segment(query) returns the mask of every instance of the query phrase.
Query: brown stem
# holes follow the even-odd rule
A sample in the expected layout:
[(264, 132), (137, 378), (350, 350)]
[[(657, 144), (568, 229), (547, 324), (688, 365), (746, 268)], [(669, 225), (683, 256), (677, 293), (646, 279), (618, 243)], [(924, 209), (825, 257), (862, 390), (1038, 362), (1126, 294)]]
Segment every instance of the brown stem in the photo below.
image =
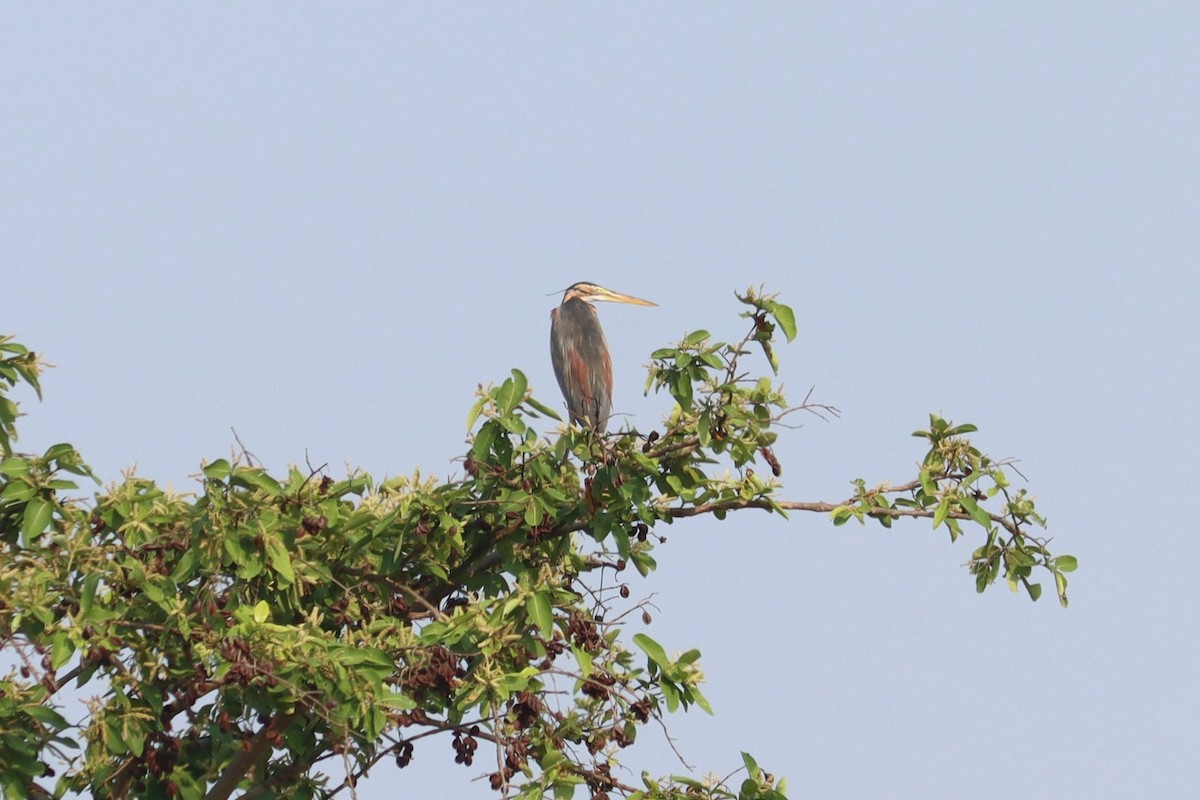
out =
[(239, 800), (253, 800), (268, 793), (276, 786), (306, 773), (318, 759), (324, 755), (324, 750), (318, 749), (305, 758), (298, 760), (281, 770), (272, 774), (256, 786), (249, 789), (240, 796)]
[[(666, 513), (675, 518), (682, 518), (723, 511), (749, 509), (774, 510), (775, 508), (822, 513), (829, 513), (840, 507), (851, 507), (861, 499), (856, 497), (841, 503), (788, 501), (771, 501), (767, 499), (740, 499), (702, 504), (701, 505), (668, 509)], [(932, 518), (936, 510), (889, 507), (875, 507), (863, 512), (868, 516), (876, 518), (884, 517), (899, 518)], [(988, 513), (988, 517), (1014, 534), (1018, 533), (1013, 524), (1006, 516)], [(963, 520), (972, 519), (966, 512), (956, 511), (947, 514), (948, 518)], [(892, 491), (904, 491), (903, 487), (895, 487)]]
[(293, 712), (275, 717), (250, 740), (249, 746), (232, 759), (221, 776), (205, 796), (203, 800), (228, 800), (240, 782), (263, 754), (271, 747), (272, 734), (284, 729), (297, 715)]

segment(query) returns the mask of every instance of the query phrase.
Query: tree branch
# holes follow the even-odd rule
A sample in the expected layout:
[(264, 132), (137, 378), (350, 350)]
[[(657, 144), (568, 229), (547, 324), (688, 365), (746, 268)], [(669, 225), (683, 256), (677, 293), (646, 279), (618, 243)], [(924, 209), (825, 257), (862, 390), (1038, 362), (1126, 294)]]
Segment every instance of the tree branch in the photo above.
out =
[(227, 800), (254, 764), (271, 746), (272, 734), (281, 731), (296, 717), (296, 712), (277, 716), (266, 725), (249, 741), (249, 745), (230, 762), (221, 776), (205, 796), (203, 800)]
[[(859, 496), (840, 503), (792, 501), (773, 501), (766, 499), (740, 499), (703, 504), (696, 506), (669, 508), (667, 512), (672, 518), (683, 518), (723, 511), (732, 511), (746, 509), (757, 509), (772, 511), (776, 509), (829, 513), (840, 507), (851, 507), (862, 500)], [(894, 518), (933, 518), (936, 509), (898, 508), (894, 507), (875, 507), (862, 513), (873, 518), (889, 517)], [(988, 512), (989, 518), (1015, 535), (1024, 535), (1007, 516)], [(965, 512), (956, 511), (947, 513), (946, 517), (961, 520), (971, 520), (971, 516)], [(888, 492), (904, 491), (903, 487), (896, 487)]]

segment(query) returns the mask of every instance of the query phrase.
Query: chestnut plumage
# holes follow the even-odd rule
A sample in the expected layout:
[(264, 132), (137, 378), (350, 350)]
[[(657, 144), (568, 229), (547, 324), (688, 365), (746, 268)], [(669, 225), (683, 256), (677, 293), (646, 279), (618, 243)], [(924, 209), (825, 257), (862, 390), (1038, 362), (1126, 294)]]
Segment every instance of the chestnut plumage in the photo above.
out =
[(615, 302), (646, 306), (657, 305), (649, 301), (612, 291), (590, 282), (579, 282), (566, 289), (561, 305), (551, 312), (551, 353), (554, 372), (567, 404), (571, 421), (598, 432), (604, 432), (611, 412), (613, 378), (611, 361), (603, 332), (593, 303), (598, 301)]

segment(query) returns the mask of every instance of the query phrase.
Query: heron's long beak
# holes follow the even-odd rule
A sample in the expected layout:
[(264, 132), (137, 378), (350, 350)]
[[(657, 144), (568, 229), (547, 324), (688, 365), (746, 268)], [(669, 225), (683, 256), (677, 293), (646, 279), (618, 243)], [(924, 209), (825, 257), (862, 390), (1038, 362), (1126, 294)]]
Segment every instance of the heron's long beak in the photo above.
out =
[(595, 301), (603, 301), (630, 304), (642, 306), (658, 306), (653, 302), (629, 295), (611, 291), (602, 287), (594, 287), (596, 288), (591, 299)]

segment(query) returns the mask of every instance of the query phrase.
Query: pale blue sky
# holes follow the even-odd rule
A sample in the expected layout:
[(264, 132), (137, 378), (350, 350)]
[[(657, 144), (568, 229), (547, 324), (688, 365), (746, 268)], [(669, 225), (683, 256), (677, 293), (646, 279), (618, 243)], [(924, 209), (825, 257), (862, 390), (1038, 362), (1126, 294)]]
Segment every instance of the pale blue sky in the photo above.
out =
[[(582, 278), (657, 301), (661, 308), (601, 307), (617, 375), (615, 408), (649, 429), (668, 401), (640, 394), (648, 352), (699, 326), (728, 338), (741, 332), (732, 290), (763, 282), (796, 308), (801, 336), (783, 351), (784, 376), (796, 401), (811, 387), (845, 416), (788, 433), (779, 448), (788, 499), (842, 499), (852, 478), (907, 480), (921, 451), (909, 434), (933, 410), (982, 427), (976, 442), (993, 456), (1016, 456), (1050, 521), (1055, 548), (1079, 556), (1068, 610), (996, 589), (979, 598), (963, 565), (972, 549), (922, 525), (833, 529), (823, 517), (745, 515), (671, 528), (657, 574), (633, 587), (660, 607), (649, 632), (671, 650), (701, 647), (716, 717), (676, 716), (668, 721), (683, 753), (703, 770), (730, 771), (747, 749), (802, 797), (1191, 797), (1197, 782), (1200, 591), (1193, 565), (1200, 228), (1200, 10), (1193, 4), (1007, 3), (762, 4), (215, 4), (193, 5), (6, 4), (0, 22), (0, 325), (58, 365), (45, 379), (46, 402), (26, 404), (23, 447), (73, 441), (108, 480), (126, 466), (184, 489), (200, 460), (228, 454), (233, 429), (272, 468), (307, 459), (386, 473), (454, 473), (474, 387), (523, 368), (543, 401), (559, 403), (546, 348), (552, 293)], [(359, 796), (491, 797), (444, 741), (419, 746), (413, 766), (369, 781)], [(661, 773), (682, 769), (650, 728), (631, 761)]]

